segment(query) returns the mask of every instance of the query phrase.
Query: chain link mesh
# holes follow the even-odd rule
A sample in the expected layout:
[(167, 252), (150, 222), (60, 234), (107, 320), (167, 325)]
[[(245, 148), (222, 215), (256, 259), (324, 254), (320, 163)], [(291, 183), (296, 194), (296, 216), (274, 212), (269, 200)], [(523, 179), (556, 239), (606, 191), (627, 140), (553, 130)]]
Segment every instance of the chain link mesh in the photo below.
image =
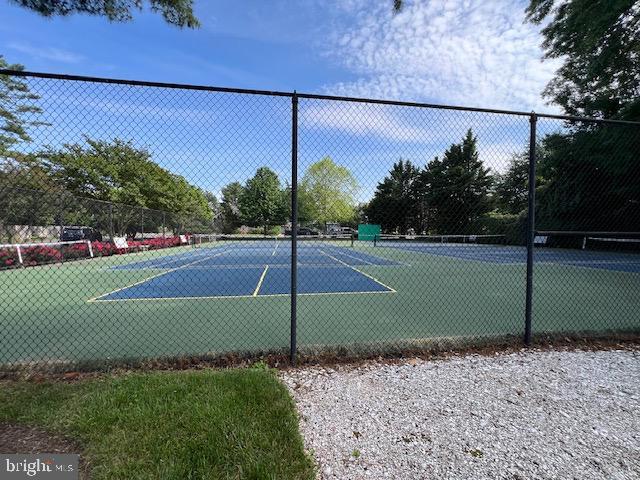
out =
[[(278, 93), (113, 81), (5, 72), (0, 78), (0, 106), (5, 122), (0, 138), (0, 362), (3, 369), (26, 367), (90, 368), (119, 362), (290, 353), (292, 298), (292, 239), (296, 242), (297, 306), (293, 311), (300, 354), (365, 355), (469, 345), (522, 338), (525, 322), (527, 215), (531, 121), (529, 114)], [(582, 121), (539, 116), (536, 126), (536, 220), (532, 323), (534, 335), (637, 332), (640, 291), (640, 125)], [(293, 200), (298, 212), (298, 226), (291, 223)], [(292, 108), (297, 108), (298, 122), (292, 126)], [(291, 178), (294, 160), (299, 174)]]

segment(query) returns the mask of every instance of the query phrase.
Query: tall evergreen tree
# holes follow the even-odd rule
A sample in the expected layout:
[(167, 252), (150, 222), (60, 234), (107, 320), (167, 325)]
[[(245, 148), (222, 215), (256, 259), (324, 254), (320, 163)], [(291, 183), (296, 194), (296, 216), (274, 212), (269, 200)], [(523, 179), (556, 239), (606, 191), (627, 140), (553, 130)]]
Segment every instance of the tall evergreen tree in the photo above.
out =
[(509, 164), (507, 171), (503, 174), (496, 177), (495, 195), (496, 199), (496, 207), (501, 213), (510, 214), (518, 214), (527, 209), (528, 199), (528, 187), (529, 165), (528, 152), (522, 154), (514, 155)]
[(387, 232), (398, 231), (402, 234), (406, 233), (408, 228), (413, 226), (416, 209), (416, 201), (414, 183), (418, 177), (419, 169), (408, 160), (400, 160), (394, 164), (388, 175), (378, 185), (371, 201), (365, 210), (370, 223), (380, 224), (383, 230)]
[[(23, 142), (30, 142), (29, 128), (46, 124), (37, 120), (37, 116), (43, 111), (35, 102), (41, 97), (30, 91), (28, 84), (23, 78), (0, 75), (0, 160), (4, 160), (11, 153), (14, 147)], [(0, 69), (23, 70), (23, 66), (19, 64), (9, 64), (0, 54)]]
[(429, 230), (443, 234), (464, 234), (471, 233), (478, 220), (491, 209), (489, 190), (493, 181), (489, 169), (484, 167), (477, 150), (477, 139), (469, 129), (461, 143), (451, 145), (444, 155), (442, 159), (436, 158), (430, 162), (422, 173), (421, 182), (425, 189), (425, 200), (430, 212), (430, 221)]

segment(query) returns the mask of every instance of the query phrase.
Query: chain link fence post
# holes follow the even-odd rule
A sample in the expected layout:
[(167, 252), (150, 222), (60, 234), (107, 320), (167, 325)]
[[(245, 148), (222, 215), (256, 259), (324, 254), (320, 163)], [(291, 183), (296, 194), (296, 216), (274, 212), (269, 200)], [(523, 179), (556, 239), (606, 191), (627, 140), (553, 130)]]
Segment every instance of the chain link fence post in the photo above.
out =
[(298, 162), (297, 154), (298, 140), (298, 97), (295, 90), (292, 97), (292, 117), (291, 160), (291, 264), (291, 289), (290, 344), (290, 361), (293, 367), (296, 363), (297, 339), (297, 235), (298, 213), (298, 194), (297, 190)]
[(528, 181), (528, 201), (527, 224), (527, 246), (526, 291), (525, 324), (524, 342), (528, 347), (531, 343), (532, 327), (533, 276), (534, 258), (535, 224), (535, 199), (536, 177), (536, 137), (537, 115), (533, 111), (530, 118), (529, 164)]

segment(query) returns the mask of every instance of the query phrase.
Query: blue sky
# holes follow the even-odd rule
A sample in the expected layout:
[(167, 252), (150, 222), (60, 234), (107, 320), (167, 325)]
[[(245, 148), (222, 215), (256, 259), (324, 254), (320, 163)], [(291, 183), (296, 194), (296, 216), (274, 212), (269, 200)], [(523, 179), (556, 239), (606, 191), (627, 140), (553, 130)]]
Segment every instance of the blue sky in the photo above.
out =
[[(261, 89), (312, 92), (524, 110), (557, 111), (544, 103), (540, 93), (559, 64), (541, 60), (539, 27), (523, 23), (526, 0), (484, 1), (480, 0), (409, 1), (401, 15), (391, 13), (391, 1), (349, 0), (336, 1), (300, 0), (194, 2), (202, 27), (197, 30), (179, 29), (166, 24), (159, 15), (141, 12), (130, 23), (110, 23), (101, 18), (77, 15), (65, 18), (46, 19), (4, 1), (0, 3), (0, 52), (8, 61), (22, 63), (30, 70), (87, 75)], [(81, 141), (84, 134), (96, 138), (125, 138), (150, 150), (160, 164), (187, 177), (190, 181), (217, 193), (228, 180), (244, 181), (262, 164), (272, 167), (286, 181), (288, 172), (288, 108), (287, 99), (199, 95), (186, 92), (126, 91), (120, 88), (35, 82), (50, 127), (34, 132), (34, 146)], [(402, 156), (423, 165), (472, 127), (478, 136), (481, 155), (488, 166), (499, 172), (526, 141), (527, 120), (437, 111), (417, 111), (350, 104), (301, 102), (300, 170), (326, 154), (350, 168), (362, 186), (358, 197), (365, 201), (393, 162)]]

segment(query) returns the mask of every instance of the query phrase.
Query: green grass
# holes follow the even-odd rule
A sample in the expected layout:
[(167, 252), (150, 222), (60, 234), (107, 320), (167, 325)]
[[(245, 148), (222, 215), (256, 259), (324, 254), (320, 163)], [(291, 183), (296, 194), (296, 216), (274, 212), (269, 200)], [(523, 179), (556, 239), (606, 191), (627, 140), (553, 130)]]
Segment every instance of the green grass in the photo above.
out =
[[(65, 365), (80, 361), (218, 354), (222, 352), (285, 350), (289, 344), (290, 303), (287, 297), (269, 297), (108, 302), (87, 303), (87, 300), (152, 276), (159, 270), (114, 270), (110, 267), (190, 250), (179, 248), (55, 265), (0, 272), (0, 363), (25, 364), (44, 361)], [(403, 265), (391, 266), (364, 265), (356, 267), (395, 289), (397, 293), (346, 295), (300, 296), (298, 300), (298, 345), (303, 350), (319, 347), (378, 348), (385, 345), (418, 345), (426, 339), (449, 337), (488, 337), (524, 334), (525, 266), (473, 261), (428, 255), (356, 242), (355, 250), (399, 261)], [(640, 274), (537, 263), (535, 268), (533, 333), (551, 333), (639, 329)], [(186, 289), (190, 280), (185, 270), (184, 283)]]
[(35, 425), (74, 437), (81, 443), (92, 468), (92, 479), (314, 479), (314, 468), (311, 460), (304, 453), (293, 403), (285, 388), (272, 373), (264, 369), (253, 368), (219, 371), (135, 373), (69, 383), (51, 382), (41, 383), (6, 381), (0, 383), (0, 421), (9, 421)]

